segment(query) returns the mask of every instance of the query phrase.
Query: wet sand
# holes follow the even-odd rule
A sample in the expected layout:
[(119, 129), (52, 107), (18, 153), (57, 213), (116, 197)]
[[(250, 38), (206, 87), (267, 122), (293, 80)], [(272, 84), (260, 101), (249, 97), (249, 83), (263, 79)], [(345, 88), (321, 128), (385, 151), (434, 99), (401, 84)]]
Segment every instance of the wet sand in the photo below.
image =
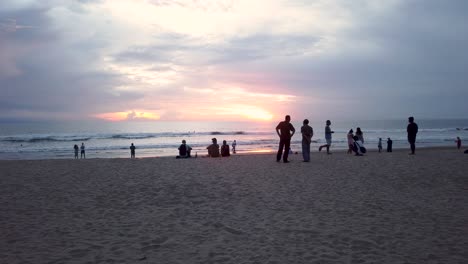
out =
[(290, 164), (277, 163), (273, 154), (244, 155), (212, 159), (207, 158), (187, 159), (163, 158), (11, 161), (0, 161), (0, 263), (269, 263), (468, 263), (468, 156), (453, 148), (417, 150), (416, 156), (408, 156), (406, 150), (387, 153), (372, 152), (363, 157), (356, 157), (339, 151), (330, 155), (314, 152), (309, 163), (302, 162), (301, 155), (292, 155)]

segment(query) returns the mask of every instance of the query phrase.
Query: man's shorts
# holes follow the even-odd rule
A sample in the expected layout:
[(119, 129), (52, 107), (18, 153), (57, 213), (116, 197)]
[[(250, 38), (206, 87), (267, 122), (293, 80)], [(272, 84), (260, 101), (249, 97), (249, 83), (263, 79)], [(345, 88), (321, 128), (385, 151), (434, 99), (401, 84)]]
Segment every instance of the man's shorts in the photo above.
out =
[(331, 139), (326, 139), (326, 141), (327, 145), (331, 145), (332, 141)]

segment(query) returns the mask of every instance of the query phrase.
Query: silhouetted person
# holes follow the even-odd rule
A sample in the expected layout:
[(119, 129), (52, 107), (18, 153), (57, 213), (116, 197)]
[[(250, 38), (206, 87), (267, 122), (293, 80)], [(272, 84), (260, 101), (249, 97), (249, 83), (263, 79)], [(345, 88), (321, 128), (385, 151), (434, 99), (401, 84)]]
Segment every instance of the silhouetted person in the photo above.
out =
[(74, 154), (75, 159), (76, 159), (80, 158), (78, 156), (79, 149), (78, 145), (75, 144), (74, 147), (74, 152), (75, 156)]
[(85, 156), (85, 146), (83, 142), (80, 148), (81, 150), (81, 156), (79, 157), (83, 158), (87, 158)]
[(392, 145), (393, 141), (389, 138), (387, 140), (387, 152), (392, 152)]
[(356, 128), (356, 132), (355, 134), (362, 143), (364, 144), (364, 141), (363, 132), (362, 132), (360, 127), (358, 127)]
[(319, 147), (319, 151), (321, 151), (323, 147), (326, 147), (327, 149), (327, 154), (331, 154), (329, 150), (332, 142), (332, 134), (335, 132), (330, 129), (331, 121), (329, 120), (326, 121), (325, 134), (326, 144)]
[(232, 148), (233, 154), (236, 154), (236, 146), (237, 144), (235, 139), (232, 144)]
[[(291, 116), (287, 115), (285, 117), (285, 121), (280, 122), (277, 126), (276, 129), (277, 134), (280, 138), (279, 146), (277, 154), (277, 162), (281, 161), (281, 157), (283, 157), (283, 162), (285, 163), (289, 163), (288, 158), (290, 146), (290, 143), (291, 139), (295, 132), (295, 128), (293, 126), (290, 122), (290, 117)], [(284, 152), (283, 154), (283, 150), (284, 148)]]
[(354, 153), (353, 152), (354, 140), (353, 129), (350, 129), (347, 135), (348, 149), (347, 153), (350, 154)]
[(461, 147), (461, 141), (460, 137), (457, 137), (456, 144), (457, 142), (457, 149), (460, 149)]
[(382, 138), (379, 138), (378, 145), (378, 152), (381, 153), (382, 149)]
[(186, 140), (182, 140), (182, 144), (181, 144), (178, 149), (179, 151), (179, 155), (175, 158), (190, 158), (191, 156), (191, 152), (192, 148), (188, 145), (186, 144)]
[(223, 145), (221, 147), (221, 155), (222, 157), (226, 157), (230, 156), (230, 151), (229, 144), (228, 146), (226, 140), (223, 140)]
[(414, 155), (415, 153), (415, 148), (416, 136), (418, 132), (418, 127), (416, 123), (414, 123), (414, 117), (409, 117), (408, 119), (409, 123), (407, 127), (408, 142), (410, 143), (411, 151), (411, 153), (409, 154)]
[(220, 155), (220, 151), (218, 143), (217, 145), (217, 140), (216, 138), (212, 138), (212, 144), (207, 147), (208, 151), (208, 156), (211, 157), (219, 157)]
[(135, 158), (135, 150), (136, 148), (132, 142), (130, 147), (131, 153), (131, 158)]
[(310, 162), (310, 148), (311, 142), (313, 135), (313, 128), (308, 125), (310, 120), (306, 119), (303, 122), (303, 126), (301, 127), (302, 141), (302, 149), (303, 161), (306, 162)]

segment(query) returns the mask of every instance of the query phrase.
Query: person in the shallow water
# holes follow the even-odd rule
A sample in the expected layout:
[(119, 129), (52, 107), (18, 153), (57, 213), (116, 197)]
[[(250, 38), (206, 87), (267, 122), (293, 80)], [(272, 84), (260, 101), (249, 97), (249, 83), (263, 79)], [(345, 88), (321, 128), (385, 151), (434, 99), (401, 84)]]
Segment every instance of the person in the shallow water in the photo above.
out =
[(135, 150), (136, 148), (132, 142), (130, 147), (131, 153), (131, 158), (135, 158)]
[(188, 145), (186, 144), (186, 140), (182, 140), (182, 144), (181, 144), (178, 149), (179, 151), (179, 155), (175, 158), (189, 158), (191, 157), (191, 153), (190, 155), (192, 148)]
[(81, 158), (86, 158), (85, 153), (85, 146), (83, 142), (80, 148), (81, 150)]
[(411, 153), (409, 154), (414, 155), (415, 153), (415, 148), (416, 136), (418, 132), (418, 127), (416, 123), (414, 121), (414, 117), (409, 117), (408, 120), (409, 123), (407, 127), (407, 131), (408, 141), (410, 143)]
[(230, 147), (227, 143), (226, 140), (223, 140), (223, 145), (221, 147), (221, 155), (222, 157), (226, 157), (230, 156)]
[(220, 151), (218, 143), (217, 145), (217, 140), (216, 138), (212, 138), (212, 144), (207, 147), (208, 152), (208, 156), (211, 157), (219, 157), (220, 155)]
[(75, 157), (74, 155), (75, 159), (78, 159), (78, 153), (79, 149), (78, 145), (75, 144), (74, 147), (74, 151)]

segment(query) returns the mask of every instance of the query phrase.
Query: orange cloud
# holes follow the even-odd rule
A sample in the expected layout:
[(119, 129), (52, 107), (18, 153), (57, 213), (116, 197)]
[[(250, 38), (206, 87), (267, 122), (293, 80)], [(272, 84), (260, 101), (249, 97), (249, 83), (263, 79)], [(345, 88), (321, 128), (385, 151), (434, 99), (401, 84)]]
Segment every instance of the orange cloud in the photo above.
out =
[(161, 119), (159, 114), (146, 111), (137, 111), (133, 110), (131, 111), (122, 112), (118, 112), (102, 113), (93, 115), (93, 117), (109, 121), (118, 121), (137, 120), (157, 120)]

